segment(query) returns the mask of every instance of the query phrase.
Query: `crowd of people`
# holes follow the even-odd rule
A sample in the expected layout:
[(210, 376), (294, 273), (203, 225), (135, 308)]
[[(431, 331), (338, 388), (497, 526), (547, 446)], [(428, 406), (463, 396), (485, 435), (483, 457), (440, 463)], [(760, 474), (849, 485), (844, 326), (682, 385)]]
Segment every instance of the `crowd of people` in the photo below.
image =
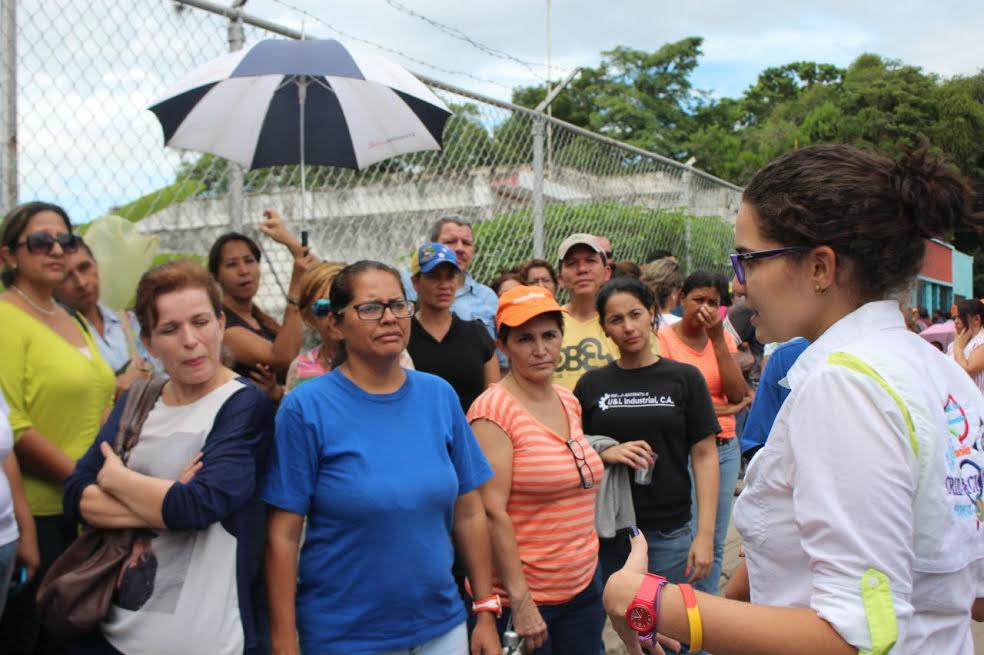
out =
[[(0, 599), (0, 644), (5, 654), (236, 653), (402, 655), (499, 655), (508, 631), (535, 655), (598, 655), (607, 615), (630, 652), (794, 653), (972, 653), (969, 621), (984, 616), (984, 443), (984, 303), (971, 299), (954, 305), (955, 339), (944, 355), (914, 333), (928, 327), (902, 303), (924, 255), (924, 241), (974, 217), (967, 183), (922, 151), (893, 160), (840, 145), (798, 149), (760, 170), (742, 196), (730, 280), (718, 271), (684, 271), (672, 253), (658, 249), (641, 262), (615, 259), (617, 244), (599, 234), (571, 233), (548, 258), (519, 262), (486, 286), (471, 276), (477, 248), (471, 223), (459, 216), (439, 217), (402, 272), (380, 261), (322, 262), (270, 208), (257, 229), (292, 255), (293, 267), (280, 320), (256, 304), (263, 251), (250, 235), (225, 233), (210, 246), (206, 266), (184, 259), (150, 269), (139, 279), (132, 311), (113, 311), (99, 301), (99, 264), (61, 207), (36, 201), (13, 208), (0, 226), (2, 270), (0, 366), (0, 580), (12, 582)], [(132, 530), (132, 550), (111, 578), (112, 600), (94, 631), (70, 637), (40, 619), (37, 588), (80, 531)], [(127, 430), (127, 400), (151, 380), (163, 385), (125, 453), (117, 437)], [(744, 546), (743, 563), (720, 595), (724, 546), (733, 511)]]

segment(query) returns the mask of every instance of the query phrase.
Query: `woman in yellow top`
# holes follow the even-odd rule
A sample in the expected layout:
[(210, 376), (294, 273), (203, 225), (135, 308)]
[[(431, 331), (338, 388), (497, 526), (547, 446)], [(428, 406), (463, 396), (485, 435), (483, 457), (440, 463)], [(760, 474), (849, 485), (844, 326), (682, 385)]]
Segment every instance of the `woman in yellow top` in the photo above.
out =
[(0, 388), (8, 401), (17, 459), (22, 469), (25, 494), (36, 524), (41, 565), (30, 586), (11, 599), (0, 622), (0, 643), (4, 644), (4, 653), (58, 652), (57, 640), (40, 627), (34, 607), (36, 588), (47, 568), (76, 537), (77, 525), (62, 515), (62, 483), (95, 438), (104, 417), (112, 405), (115, 383), (113, 372), (102, 358), (90, 332), (54, 300), (53, 292), (65, 276), (65, 254), (79, 249), (80, 238), (73, 234), (68, 215), (58, 206), (41, 202), (30, 202), (11, 209), (0, 226), (0, 256), (4, 265), (0, 279), (7, 290), (0, 294), (0, 323), (3, 327), (3, 337), (0, 341)]

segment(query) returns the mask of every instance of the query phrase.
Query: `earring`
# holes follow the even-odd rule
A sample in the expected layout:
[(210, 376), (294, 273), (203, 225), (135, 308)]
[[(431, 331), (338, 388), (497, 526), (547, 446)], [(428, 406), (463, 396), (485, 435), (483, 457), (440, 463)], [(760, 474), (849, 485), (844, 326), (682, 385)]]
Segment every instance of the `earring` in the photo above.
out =
[(825, 293), (826, 289), (822, 289), (819, 284), (815, 284), (815, 293), (822, 295)]

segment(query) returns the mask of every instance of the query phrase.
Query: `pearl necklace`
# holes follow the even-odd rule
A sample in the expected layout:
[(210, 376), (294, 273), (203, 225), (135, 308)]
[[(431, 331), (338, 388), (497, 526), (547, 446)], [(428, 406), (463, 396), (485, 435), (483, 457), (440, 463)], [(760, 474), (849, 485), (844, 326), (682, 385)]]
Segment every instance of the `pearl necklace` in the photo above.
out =
[(45, 309), (36, 303), (24, 292), (15, 285), (11, 285), (10, 288), (20, 295), (30, 306), (40, 313), (49, 316), (53, 316), (57, 314), (57, 305), (52, 301), (52, 309)]

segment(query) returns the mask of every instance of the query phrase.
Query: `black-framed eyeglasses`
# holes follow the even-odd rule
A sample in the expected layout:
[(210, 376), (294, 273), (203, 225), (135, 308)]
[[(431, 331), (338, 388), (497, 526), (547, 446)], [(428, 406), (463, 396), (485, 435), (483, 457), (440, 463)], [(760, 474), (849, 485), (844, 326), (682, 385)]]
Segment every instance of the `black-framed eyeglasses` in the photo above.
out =
[(30, 234), (26, 236), (24, 241), (15, 244), (11, 249), (12, 250), (25, 245), (31, 254), (49, 254), (53, 249), (56, 242), (65, 253), (74, 253), (79, 249), (82, 239), (77, 235), (70, 233), (65, 233), (55, 236), (47, 232), (39, 231)]
[(796, 252), (804, 252), (813, 249), (807, 246), (792, 246), (781, 248), (730, 254), (730, 259), (737, 279), (740, 284), (745, 284), (745, 271), (744, 264), (749, 261), (782, 256)]
[[(351, 306), (356, 312), (360, 320), (378, 320), (382, 319), (386, 309), (389, 308), (395, 318), (400, 319), (409, 318), (413, 316), (415, 312), (415, 306), (412, 301), (404, 300), (394, 300), (387, 303), (375, 302), (369, 302)], [(345, 308), (338, 312), (338, 316), (345, 312), (349, 308)]]
[[(594, 485), (595, 481), (593, 472), (585, 457), (584, 451), (580, 443), (573, 439), (569, 439), (566, 443), (567, 448), (569, 449), (575, 461), (582, 488), (587, 489), (591, 489)], [(587, 470), (587, 476), (583, 473)]]
[(326, 298), (322, 298), (314, 301), (311, 306), (311, 312), (315, 317), (322, 318), (328, 315), (331, 310), (330, 300)]

